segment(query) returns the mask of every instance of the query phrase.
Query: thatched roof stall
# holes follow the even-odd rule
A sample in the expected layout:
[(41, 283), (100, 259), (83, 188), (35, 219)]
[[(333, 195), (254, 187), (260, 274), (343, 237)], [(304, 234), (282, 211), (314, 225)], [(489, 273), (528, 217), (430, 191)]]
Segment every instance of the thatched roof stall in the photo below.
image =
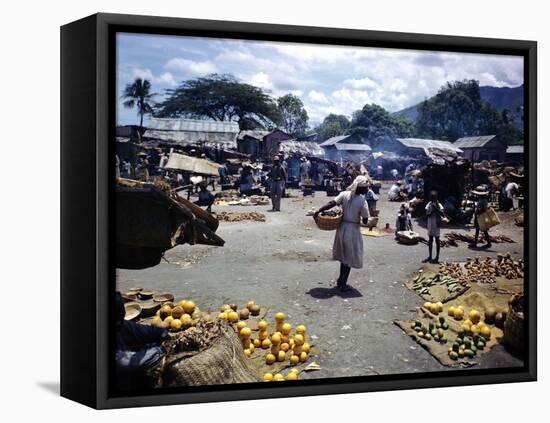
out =
[(215, 234), (219, 222), (207, 212), (181, 198), (174, 193), (166, 190), (153, 184), (118, 178), (116, 188), (116, 223), (115, 227), (116, 239), (116, 268), (141, 269), (157, 265), (160, 261), (164, 252), (180, 244), (202, 244), (220, 246), (224, 246), (224, 240)]

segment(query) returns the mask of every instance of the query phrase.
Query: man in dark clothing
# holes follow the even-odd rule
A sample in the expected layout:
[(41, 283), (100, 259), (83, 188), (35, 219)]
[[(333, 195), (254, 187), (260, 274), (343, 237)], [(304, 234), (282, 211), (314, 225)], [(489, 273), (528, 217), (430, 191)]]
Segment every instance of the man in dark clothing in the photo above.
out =
[(280, 211), (280, 207), (281, 199), (286, 182), (286, 173), (284, 169), (281, 165), (279, 156), (275, 156), (273, 160), (273, 165), (268, 175), (271, 182), (271, 191), (270, 189), (272, 204), (272, 211)]
[(161, 346), (162, 342), (170, 338), (168, 332), (164, 329), (124, 320), (125, 312), (124, 304), (120, 292), (116, 292), (116, 308), (115, 355), (118, 386), (123, 389), (140, 388), (146, 388), (150, 382), (146, 372), (159, 362), (163, 354)]
[(195, 204), (201, 206), (206, 206), (206, 210), (211, 213), (211, 207), (214, 202), (215, 198), (213, 194), (207, 189), (207, 184), (203, 182), (200, 186), (200, 190), (198, 196), (198, 201), (195, 201)]

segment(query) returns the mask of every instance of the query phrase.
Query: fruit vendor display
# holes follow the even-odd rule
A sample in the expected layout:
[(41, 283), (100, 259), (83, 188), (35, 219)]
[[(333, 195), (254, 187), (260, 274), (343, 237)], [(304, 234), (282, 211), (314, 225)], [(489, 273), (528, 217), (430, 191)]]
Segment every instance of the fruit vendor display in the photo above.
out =
[(449, 357), (453, 360), (457, 360), (461, 358), (473, 358), (479, 352), (486, 348), (487, 338), (477, 333), (468, 336), (465, 331), (461, 331), (449, 348), (448, 353)]
[(444, 274), (440, 272), (432, 276), (426, 276), (422, 274), (417, 275), (413, 280), (412, 289), (416, 292), (421, 295), (430, 295), (430, 288), (437, 285), (445, 286), (450, 294), (453, 294), (460, 291), (464, 289), (465, 284), (466, 283), (452, 277)]
[(171, 331), (172, 332), (176, 332), (188, 329), (188, 328), (196, 325), (197, 321), (201, 315), (200, 311), (193, 301), (185, 299), (180, 301), (174, 306), (167, 302), (162, 305), (150, 322), (152, 326), (163, 328)]
[(462, 325), (465, 330), (470, 333), (481, 333), (482, 329), (486, 335), (489, 330), (489, 333), (491, 328), (487, 329), (487, 325), (494, 325), (502, 330), (505, 319), (506, 321), (507, 310), (498, 311), (495, 307), (488, 307), (482, 311), (475, 308), (470, 308), (466, 314), (464, 305), (450, 305), (447, 311), (448, 316), (453, 318), (456, 321), (460, 321), (464, 320)]
[(444, 317), (440, 315), (435, 323), (432, 319), (422, 320), (416, 320), (412, 323), (411, 328), (414, 329), (417, 334), (417, 336), (428, 341), (432, 340), (439, 343), (444, 344), (448, 342), (447, 335), (447, 331), (449, 327)]
[(474, 258), (468, 257), (462, 267), (459, 263), (444, 263), (440, 264), (439, 273), (446, 276), (451, 277), (463, 284), (468, 283), (495, 283), (497, 277), (503, 277), (507, 279), (514, 279), (523, 278), (524, 266), (523, 258), (515, 262), (509, 252), (504, 255), (499, 253), (495, 259), (488, 256), (484, 258), (476, 257)]

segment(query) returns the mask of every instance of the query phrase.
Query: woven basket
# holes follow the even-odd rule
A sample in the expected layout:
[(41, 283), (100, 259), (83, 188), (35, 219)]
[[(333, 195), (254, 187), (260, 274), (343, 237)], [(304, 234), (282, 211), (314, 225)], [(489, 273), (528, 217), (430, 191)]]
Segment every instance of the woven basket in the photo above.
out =
[(523, 353), (524, 347), (524, 316), (522, 312), (515, 311), (514, 306), (515, 301), (519, 300), (521, 296), (516, 294), (512, 298), (504, 325), (503, 332), (504, 332), (503, 343), (513, 351), (517, 353)]
[(331, 216), (323, 216), (319, 214), (315, 220), (316, 223), (319, 229), (324, 230), (330, 231), (335, 230), (339, 227), (342, 221), (342, 215), (340, 214), (341, 215), (335, 217)]

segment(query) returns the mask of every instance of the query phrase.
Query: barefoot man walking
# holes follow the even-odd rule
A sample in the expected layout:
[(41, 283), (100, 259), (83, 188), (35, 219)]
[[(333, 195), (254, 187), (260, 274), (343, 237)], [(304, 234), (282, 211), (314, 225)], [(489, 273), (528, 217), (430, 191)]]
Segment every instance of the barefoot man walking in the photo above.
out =
[(339, 204), (343, 210), (343, 216), (342, 221), (336, 232), (333, 247), (333, 259), (340, 262), (340, 273), (337, 281), (337, 285), (342, 292), (350, 289), (347, 285), (347, 281), (352, 267), (359, 269), (363, 267), (363, 240), (360, 231), (360, 222), (367, 223), (369, 215), (369, 211), (367, 203), (363, 195), (368, 191), (368, 178), (360, 174), (347, 189), (339, 194), (335, 199), (318, 209), (314, 214), (314, 220), (323, 211), (330, 209)]

